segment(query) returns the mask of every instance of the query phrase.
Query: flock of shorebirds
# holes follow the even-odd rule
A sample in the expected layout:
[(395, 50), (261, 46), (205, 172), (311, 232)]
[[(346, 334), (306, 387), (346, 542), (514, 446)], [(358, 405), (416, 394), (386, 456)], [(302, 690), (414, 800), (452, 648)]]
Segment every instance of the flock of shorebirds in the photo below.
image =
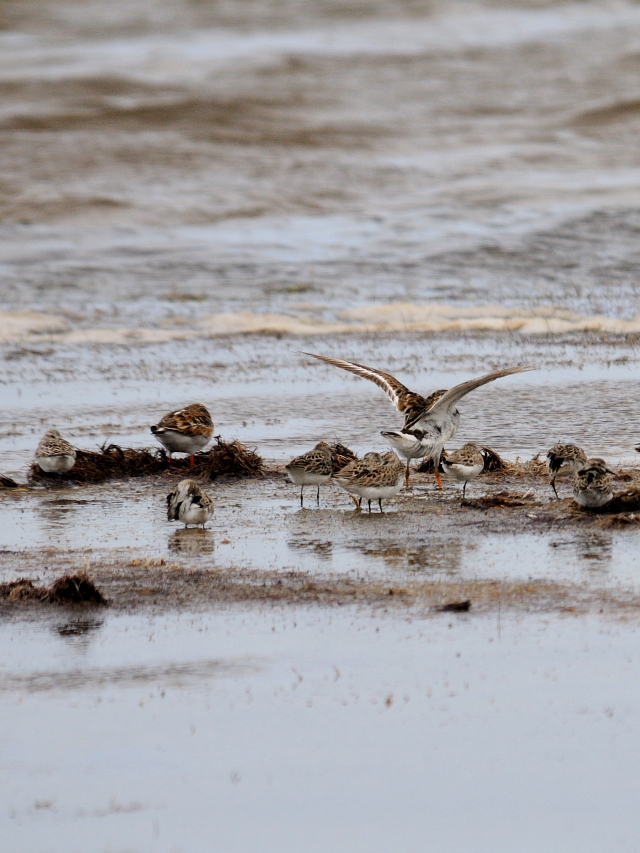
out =
[[(316, 486), (316, 499), (319, 503), (319, 486), (333, 480), (349, 494), (360, 510), (365, 499), (370, 513), (372, 501), (377, 502), (382, 513), (382, 502), (398, 494), (404, 484), (408, 489), (411, 459), (431, 460), (438, 486), (442, 488), (440, 465), (444, 473), (463, 483), (462, 496), (464, 500), (468, 482), (478, 477), (485, 467), (485, 450), (470, 442), (457, 451), (443, 455), (445, 443), (454, 437), (461, 420), (457, 405), (461, 399), (474, 390), (497, 379), (532, 369), (521, 366), (500, 370), (460, 384), (449, 390), (439, 390), (425, 398), (409, 389), (388, 373), (353, 362), (307, 353), (305, 354), (369, 380), (384, 390), (396, 408), (405, 418), (403, 428), (380, 433), (394, 449), (383, 454), (369, 452), (360, 460), (344, 448), (321, 441), (310, 451), (293, 459), (285, 468), (290, 480), (300, 488), (300, 501), (303, 506), (305, 486)], [(557, 444), (547, 453), (552, 488), (557, 498), (556, 478), (565, 474), (574, 474), (573, 497), (579, 505), (589, 508), (600, 508), (613, 499), (612, 478), (615, 474), (600, 457), (589, 459), (582, 449), (572, 444)], [(206, 406), (193, 404), (185, 408), (168, 413), (155, 425), (150, 427), (151, 432), (169, 453), (185, 453), (193, 459), (194, 454), (204, 449), (213, 436), (214, 424)], [(167, 498), (168, 519), (190, 525), (204, 525), (213, 515), (213, 501), (195, 480), (185, 479)], [(36, 451), (36, 462), (45, 473), (66, 474), (73, 468), (76, 458), (76, 449), (54, 429), (45, 434)]]

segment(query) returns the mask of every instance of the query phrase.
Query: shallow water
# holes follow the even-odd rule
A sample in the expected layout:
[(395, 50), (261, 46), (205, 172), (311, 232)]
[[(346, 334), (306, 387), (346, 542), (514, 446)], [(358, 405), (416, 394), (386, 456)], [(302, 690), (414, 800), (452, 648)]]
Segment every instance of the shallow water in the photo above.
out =
[(589, 619), (534, 617), (478, 618), (446, 615), (402, 620), (347, 608), (330, 613), (302, 608), (237, 610), (145, 618), (109, 615), (88, 625), (63, 614), (39, 624), (0, 626), (1, 802), (5, 851), (204, 850), (236, 851), (415, 850), (453, 851), (636, 850), (638, 796), (635, 628)]
[[(450, 309), (495, 305), (517, 316), (538, 309), (569, 309), (593, 324), (597, 315), (629, 322), (640, 310), (638, 299), (637, 100), (640, 12), (631, 2), (546, 3), (536, 9), (518, 4), (385, 2), (288, 4), (118, 3), (107, 13), (101, 3), (31, 2), (6, 5), (0, 55), (0, 163), (6, 178), (0, 186), (2, 309), (44, 311), (52, 331), (80, 340), (116, 341), (135, 328), (152, 337), (229, 332), (231, 314), (235, 328), (270, 328), (263, 315), (276, 314), (278, 326), (344, 324), (340, 311), (355, 311), (399, 301), (414, 306), (434, 301)], [(1, 318), (0, 339), (27, 338)]]

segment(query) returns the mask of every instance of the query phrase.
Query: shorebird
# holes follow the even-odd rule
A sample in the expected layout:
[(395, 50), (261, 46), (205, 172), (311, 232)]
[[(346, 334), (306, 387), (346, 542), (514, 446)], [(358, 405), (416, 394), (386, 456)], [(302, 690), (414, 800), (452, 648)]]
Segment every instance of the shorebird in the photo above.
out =
[(317, 501), (319, 505), (319, 486), (330, 480), (334, 469), (334, 450), (327, 442), (321, 441), (310, 451), (295, 458), (287, 465), (285, 469), (291, 481), (301, 487), (300, 498), (301, 507), (303, 504), (303, 490), (305, 485), (317, 485)]
[(72, 469), (76, 460), (76, 449), (67, 441), (63, 438), (57, 430), (49, 430), (45, 434), (38, 445), (35, 456), (36, 462), (42, 471), (46, 473), (64, 474)]
[(460, 449), (442, 458), (442, 464), (444, 472), (458, 480), (463, 482), (463, 487), (462, 498), (464, 502), (467, 482), (478, 477), (484, 468), (484, 457), (478, 446), (472, 443), (467, 443)]
[(168, 451), (170, 460), (173, 453), (185, 453), (189, 455), (191, 464), (194, 465), (194, 454), (205, 447), (211, 439), (214, 427), (210, 414), (204, 405), (198, 404), (193, 404), (182, 409), (171, 412), (164, 416), (158, 424), (150, 427), (150, 431), (154, 436)]
[(362, 499), (367, 499), (369, 512), (371, 512), (371, 500), (377, 500), (382, 513), (382, 499), (388, 499), (396, 495), (402, 487), (405, 466), (394, 453), (387, 453), (381, 456), (376, 453), (367, 453), (362, 460), (356, 460), (334, 475), (336, 482), (346, 491), (350, 494), (357, 507), (361, 507)]
[(581, 506), (588, 508), (599, 508), (613, 499), (613, 493), (611, 483), (611, 477), (616, 473), (607, 467), (605, 461), (599, 458), (588, 459), (586, 464), (575, 474), (573, 492), (575, 501)]
[(372, 381), (384, 390), (398, 410), (406, 413), (403, 429), (383, 432), (385, 439), (407, 459), (404, 484), (408, 485), (410, 458), (432, 458), (438, 487), (443, 488), (438, 469), (442, 451), (446, 442), (455, 435), (461, 417), (455, 405), (467, 394), (483, 385), (509, 375), (532, 369), (521, 366), (494, 372), (458, 385), (447, 391), (439, 391), (426, 398), (410, 391), (392, 375), (357, 363), (309, 353), (303, 353)]
[(587, 455), (582, 449), (573, 444), (556, 444), (549, 451), (547, 455), (547, 464), (551, 477), (550, 484), (557, 498), (559, 497), (555, 484), (556, 478), (566, 473), (571, 473), (575, 474), (587, 464)]
[(167, 516), (169, 521), (182, 521), (187, 528), (190, 524), (204, 526), (213, 515), (214, 510), (212, 498), (193, 480), (185, 479), (178, 483), (176, 491), (167, 495)]

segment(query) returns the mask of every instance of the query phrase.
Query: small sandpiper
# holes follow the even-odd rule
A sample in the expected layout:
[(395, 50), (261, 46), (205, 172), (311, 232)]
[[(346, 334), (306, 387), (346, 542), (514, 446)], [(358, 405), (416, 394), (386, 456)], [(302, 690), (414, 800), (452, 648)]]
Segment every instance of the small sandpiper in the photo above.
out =
[(376, 453), (367, 453), (362, 460), (355, 461), (334, 475), (336, 482), (346, 491), (350, 494), (357, 507), (361, 508), (362, 499), (367, 499), (369, 512), (371, 512), (371, 500), (378, 500), (379, 508), (382, 513), (382, 499), (386, 500), (396, 495), (402, 487), (405, 468), (404, 464), (392, 451), (381, 456)]
[(331, 478), (334, 466), (333, 461), (334, 451), (327, 442), (321, 440), (312, 450), (293, 459), (285, 468), (288, 476), (293, 483), (301, 487), (300, 498), (301, 507), (303, 504), (303, 490), (305, 485), (317, 485), (317, 501), (319, 505), (319, 486), (328, 482)]
[(35, 456), (36, 462), (42, 471), (46, 473), (63, 474), (69, 472), (74, 466), (76, 459), (76, 450), (69, 442), (62, 438), (58, 430), (49, 430), (44, 435), (37, 448)]
[(587, 464), (588, 458), (586, 454), (581, 448), (574, 444), (556, 444), (549, 451), (547, 455), (547, 464), (551, 477), (550, 484), (557, 498), (559, 498), (555, 483), (557, 477), (570, 473), (575, 474)]
[(178, 483), (176, 490), (167, 496), (167, 516), (169, 521), (179, 521), (184, 523), (186, 529), (189, 525), (204, 526), (213, 515), (214, 509), (213, 502), (210, 496), (202, 490), (198, 483), (193, 480), (185, 479)]
[(484, 468), (484, 457), (481, 451), (475, 443), (467, 443), (460, 449), (442, 458), (441, 462), (444, 472), (459, 481), (463, 481), (462, 501), (465, 499), (466, 486), (469, 481), (478, 477)]
[(182, 409), (171, 412), (164, 416), (158, 424), (150, 427), (150, 431), (154, 436), (168, 451), (170, 460), (173, 453), (188, 453), (192, 466), (194, 462), (194, 454), (204, 448), (209, 442), (213, 434), (214, 426), (210, 413), (203, 404), (192, 404)]
[(600, 508), (612, 500), (613, 494), (611, 479), (616, 473), (607, 467), (606, 462), (599, 458), (588, 459), (586, 464), (575, 474), (573, 491), (574, 499), (580, 506), (588, 508)]

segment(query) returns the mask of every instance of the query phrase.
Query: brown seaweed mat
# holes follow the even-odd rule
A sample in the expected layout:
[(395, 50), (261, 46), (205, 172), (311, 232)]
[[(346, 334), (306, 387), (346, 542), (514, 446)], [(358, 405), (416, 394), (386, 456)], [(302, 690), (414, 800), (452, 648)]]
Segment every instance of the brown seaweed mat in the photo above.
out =
[(262, 458), (254, 451), (246, 447), (240, 441), (225, 442), (216, 436), (216, 445), (207, 452), (196, 454), (193, 466), (188, 458), (170, 460), (163, 449), (141, 449), (123, 448), (114, 444), (105, 445), (97, 452), (78, 450), (74, 467), (67, 474), (45, 474), (34, 461), (28, 474), (30, 482), (48, 483), (64, 481), (95, 483), (111, 478), (140, 477), (161, 474), (165, 472), (179, 474), (184, 473), (190, 476), (211, 480), (221, 475), (232, 475), (240, 477), (256, 477), (262, 475), (264, 464)]
[(35, 602), (59, 604), (83, 604), (106, 605), (107, 601), (86, 573), (72, 575), (65, 575), (57, 579), (50, 588), (36, 586), (30, 579), (20, 579), (8, 583), (0, 584), (0, 601), (19, 603)]

